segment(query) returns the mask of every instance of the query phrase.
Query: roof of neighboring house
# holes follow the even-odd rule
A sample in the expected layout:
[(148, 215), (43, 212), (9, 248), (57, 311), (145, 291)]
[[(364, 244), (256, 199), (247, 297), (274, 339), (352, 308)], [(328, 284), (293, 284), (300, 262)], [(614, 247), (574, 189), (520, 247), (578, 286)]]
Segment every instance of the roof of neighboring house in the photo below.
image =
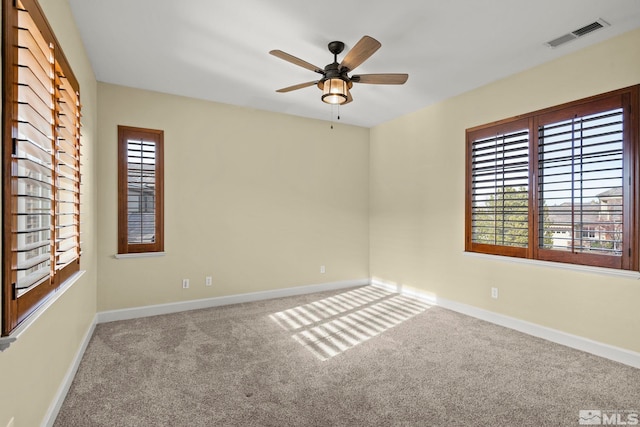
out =
[(597, 195), (596, 197), (600, 198), (611, 197), (622, 197), (622, 187), (615, 187), (598, 194)]
[[(559, 205), (547, 207), (548, 217), (548, 225), (552, 228), (556, 229), (567, 228), (571, 229), (572, 219), (572, 213), (571, 202), (566, 202)], [(582, 205), (582, 212), (584, 216), (584, 223), (597, 222), (597, 217), (600, 213), (600, 203), (596, 201), (592, 201)], [(579, 212), (576, 212), (576, 216), (578, 216)]]

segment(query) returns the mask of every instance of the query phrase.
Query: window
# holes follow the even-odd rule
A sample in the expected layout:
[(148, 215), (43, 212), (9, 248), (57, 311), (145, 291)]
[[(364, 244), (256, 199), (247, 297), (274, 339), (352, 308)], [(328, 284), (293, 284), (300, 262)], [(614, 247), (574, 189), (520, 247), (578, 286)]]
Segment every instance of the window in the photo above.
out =
[(471, 211), (472, 226), (470, 231), (473, 245), (485, 252), (498, 253), (522, 257), (526, 256), (529, 239), (529, 121), (525, 119), (502, 125), (480, 130), (474, 133), (470, 148), (471, 175), (473, 183), (471, 189), (474, 202)]
[(118, 253), (122, 254), (150, 252), (160, 252), (164, 251), (163, 236), (163, 131), (122, 126), (118, 126), (118, 136), (119, 140), (118, 157)]
[(605, 94), (467, 130), (466, 229), (466, 251), (638, 271), (638, 231), (635, 219), (638, 212), (637, 181), (640, 177), (638, 154), (639, 117), (638, 113), (639, 87), (635, 86)]
[(36, 0), (3, 0), (3, 135), (3, 236), (2, 335), (7, 335), (68, 278), (79, 270), (80, 254), (80, 113), (79, 86)]

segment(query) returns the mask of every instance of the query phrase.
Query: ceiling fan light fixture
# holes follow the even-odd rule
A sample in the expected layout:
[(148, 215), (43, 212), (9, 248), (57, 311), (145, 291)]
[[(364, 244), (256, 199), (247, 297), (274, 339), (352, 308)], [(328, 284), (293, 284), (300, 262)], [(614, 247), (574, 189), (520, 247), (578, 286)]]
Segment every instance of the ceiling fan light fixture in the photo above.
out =
[(321, 98), (323, 102), (330, 104), (342, 104), (346, 102), (348, 98), (348, 85), (346, 81), (340, 78), (331, 78), (324, 81), (323, 86), (323, 94)]

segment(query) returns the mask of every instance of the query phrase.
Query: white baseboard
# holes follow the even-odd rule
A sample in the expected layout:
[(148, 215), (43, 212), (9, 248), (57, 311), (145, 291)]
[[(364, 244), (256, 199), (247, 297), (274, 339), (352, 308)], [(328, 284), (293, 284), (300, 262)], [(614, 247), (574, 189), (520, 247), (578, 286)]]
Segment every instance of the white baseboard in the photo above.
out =
[(438, 297), (432, 296), (414, 289), (405, 289), (399, 285), (372, 278), (370, 283), (384, 289), (420, 299), (430, 304), (435, 305), (502, 326), (530, 335), (605, 358), (640, 369), (640, 353), (635, 352), (550, 328), (472, 306)]
[(272, 290), (195, 300), (115, 310), (100, 312), (97, 315), (97, 323), (103, 323), (179, 312), (234, 304), (250, 302), (327, 291), (367, 285), (370, 283), (369, 279), (360, 279), (355, 280), (332, 282)]
[(65, 399), (70, 388), (84, 354), (95, 329), (97, 322), (97, 316), (95, 316), (90, 326), (84, 336), (80, 346), (67, 372), (64, 377), (52, 402), (46, 414), (42, 424), (43, 427), (51, 427), (54, 423)]

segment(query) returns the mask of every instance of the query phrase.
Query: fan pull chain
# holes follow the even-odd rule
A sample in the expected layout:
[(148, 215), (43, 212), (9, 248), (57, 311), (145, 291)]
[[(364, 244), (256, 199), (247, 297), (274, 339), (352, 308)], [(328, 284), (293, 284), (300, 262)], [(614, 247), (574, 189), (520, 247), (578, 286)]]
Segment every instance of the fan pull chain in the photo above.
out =
[(333, 121), (334, 123), (333, 117), (335, 116), (335, 112), (336, 106), (335, 104), (331, 104), (331, 129), (333, 129)]
[(336, 116), (336, 120), (340, 120), (340, 104), (332, 104), (331, 107), (331, 123), (330, 128), (334, 130), (334, 116)]
[(331, 105), (330, 116), (330, 127), (333, 131), (334, 127), (333, 125), (334, 121), (334, 113), (335, 105), (333, 104)]

